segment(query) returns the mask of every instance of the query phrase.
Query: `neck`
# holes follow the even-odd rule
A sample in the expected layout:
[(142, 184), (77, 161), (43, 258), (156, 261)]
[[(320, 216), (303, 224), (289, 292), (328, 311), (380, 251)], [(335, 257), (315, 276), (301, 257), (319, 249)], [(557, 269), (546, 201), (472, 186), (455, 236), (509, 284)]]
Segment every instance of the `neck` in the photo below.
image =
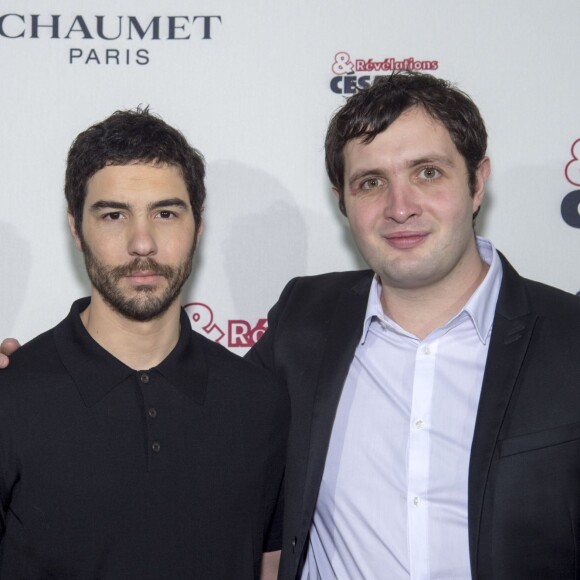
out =
[(459, 278), (452, 276), (432, 286), (414, 289), (386, 287), (385, 283), (381, 285), (382, 289), (381, 303), (385, 313), (400, 326), (422, 340), (429, 335), (432, 331), (446, 323), (462, 309), (484, 279), (490, 266), (478, 257), (475, 263)]
[(154, 320), (142, 322), (127, 319), (112, 309), (97, 292), (93, 290), (90, 306), (81, 313), (81, 319), (90, 336), (101, 346), (116, 358), (134, 370), (145, 370), (156, 366), (161, 363), (174, 348), (179, 338), (180, 326), (179, 322), (180, 316), (179, 300), (176, 300), (164, 314)]

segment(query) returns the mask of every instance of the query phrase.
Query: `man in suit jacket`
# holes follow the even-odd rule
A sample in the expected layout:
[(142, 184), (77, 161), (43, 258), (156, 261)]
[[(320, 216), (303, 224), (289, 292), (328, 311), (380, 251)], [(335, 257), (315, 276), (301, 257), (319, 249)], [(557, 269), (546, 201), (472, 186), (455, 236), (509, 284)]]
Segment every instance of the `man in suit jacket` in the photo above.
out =
[(271, 370), (288, 385), (293, 409), (285, 476), (284, 538), (279, 579), (288, 580), (406, 578), (506, 580), (525, 579), (580, 578), (580, 361), (580, 302), (576, 297), (520, 277), (489, 241), (475, 237), (472, 225), (480, 207), (491, 165), (486, 155), (486, 131), (477, 107), (467, 96), (445, 82), (428, 75), (405, 73), (382, 78), (350, 99), (331, 121), (326, 140), (326, 163), (331, 182), (369, 271), (329, 274), (292, 280), (270, 313), (267, 331), (248, 357)]
[(488, 241), (476, 238), (472, 229), (490, 169), (486, 155), (486, 131), (478, 109), (468, 97), (445, 82), (426, 75), (405, 73), (379, 79), (372, 87), (353, 96), (332, 120), (327, 137), (327, 168), (341, 207), (349, 220), (356, 242), (372, 270), (322, 275), (291, 281), (270, 313), (268, 330), (248, 357), (275, 372), (290, 390), (292, 414), (285, 479), (284, 536), (280, 579), (390, 579), (407, 578), (506, 580), (580, 577), (580, 365), (574, 356), (580, 352), (580, 304), (576, 297), (521, 278)]

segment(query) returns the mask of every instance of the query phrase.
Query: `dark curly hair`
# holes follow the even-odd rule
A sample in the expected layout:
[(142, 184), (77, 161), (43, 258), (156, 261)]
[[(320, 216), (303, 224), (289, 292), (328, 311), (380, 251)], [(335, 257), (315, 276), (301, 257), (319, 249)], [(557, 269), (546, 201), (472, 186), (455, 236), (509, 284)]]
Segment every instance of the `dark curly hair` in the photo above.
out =
[(182, 133), (169, 125), (157, 116), (150, 113), (148, 107), (133, 110), (117, 111), (103, 121), (95, 124), (78, 135), (70, 147), (68, 154), (64, 190), (69, 212), (73, 215), (76, 229), (81, 235), (83, 208), (87, 192), (87, 182), (97, 172), (106, 166), (140, 163), (153, 164), (167, 164), (179, 168), (188, 191), (197, 231), (201, 223), (206, 192), (204, 183), (205, 173), (205, 166), (202, 154), (189, 145)]
[(416, 106), (422, 107), (427, 113), (446, 127), (454, 144), (466, 162), (470, 189), (473, 196), (476, 183), (476, 171), (487, 151), (487, 134), (484, 122), (477, 107), (470, 97), (446, 81), (424, 73), (401, 71), (388, 76), (379, 76), (370, 87), (362, 90), (348, 99), (345, 105), (337, 111), (330, 122), (325, 141), (326, 169), (331, 183), (339, 192), (339, 209), (346, 215), (344, 200), (344, 146), (353, 139), (362, 138), (363, 143), (370, 143), (377, 135), (385, 130), (405, 111)]

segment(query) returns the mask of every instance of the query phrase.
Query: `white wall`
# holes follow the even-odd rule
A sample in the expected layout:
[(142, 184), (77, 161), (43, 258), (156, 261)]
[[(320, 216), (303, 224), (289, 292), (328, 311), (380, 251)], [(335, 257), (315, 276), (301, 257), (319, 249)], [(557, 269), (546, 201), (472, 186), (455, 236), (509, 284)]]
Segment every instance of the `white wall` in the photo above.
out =
[[(580, 136), (578, 64), (580, 5), (576, 0), (481, 2), (402, 0), (268, 2), (264, 0), (133, 1), (3, 0), (0, 13), (0, 336), (16, 336), (25, 341), (58, 322), (67, 312), (72, 299), (89, 293), (82, 262), (68, 236), (62, 190), (66, 152), (75, 135), (115, 110), (145, 104), (180, 129), (206, 157), (208, 172), (206, 226), (192, 282), (188, 285), (184, 303), (204, 303), (189, 308), (206, 324), (213, 317), (207, 331), (228, 346), (230, 321), (246, 321), (248, 329), (263, 319), (287, 280), (294, 276), (361, 267), (324, 173), (323, 142), (327, 121), (345, 97), (330, 90), (337, 53), (347, 52), (351, 60), (400, 61), (428, 62), (434, 73), (455, 82), (478, 103), (488, 126), (493, 172), (480, 228), (523, 274), (576, 293), (580, 288), (580, 217), (573, 199), (567, 225), (560, 214), (563, 197), (580, 188), (580, 169), (571, 163), (571, 147)], [(141, 40), (133, 27), (129, 35), (129, 16), (144, 28), (158, 16), (159, 39), (152, 38), (153, 25)], [(121, 37), (115, 41), (97, 38), (97, 16), (102, 16), (104, 35), (116, 36), (121, 18)], [(45, 26), (60, 14), (58, 32), (43, 26), (32, 39), (34, 16)], [(359, 71), (357, 77), (389, 73)], [(334, 83), (343, 88), (350, 82), (340, 79)], [(231, 346), (240, 355), (247, 349)]]

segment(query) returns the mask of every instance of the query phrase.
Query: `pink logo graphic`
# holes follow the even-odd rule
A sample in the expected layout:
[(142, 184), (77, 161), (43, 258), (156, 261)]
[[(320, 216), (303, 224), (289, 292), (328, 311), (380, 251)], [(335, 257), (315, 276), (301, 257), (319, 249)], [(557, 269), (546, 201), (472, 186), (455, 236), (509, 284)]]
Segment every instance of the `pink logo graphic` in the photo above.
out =
[(185, 304), (184, 309), (188, 315), (193, 329), (203, 335), (218, 343), (227, 335), (227, 346), (231, 348), (248, 348), (254, 345), (264, 333), (267, 328), (267, 318), (260, 318), (255, 325), (245, 320), (239, 319), (227, 320), (227, 333), (214, 321), (213, 310), (206, 304), (198, 302)]
[(438, 69), (439, 63), (435, 60), (431, 61), (417, 60), (412, 57), (406, 58), (402, 60), (396, 60), (395, 58), (389, 57), (381, 60), (367, 59), (357, 59), (355, 62), (356, 71), (374, 72), (385, 71), (413, 70), (420, 71), (429, 71)]
[(354, 67), (353, 63), (350, 61), (350, 57), (349, 53), (345, 52), (339, 52), (335, 55), (335, 59), (332, 68), (333, 73), (337, 75), (342, 75), (350, 73), (353, 71)]
[(439, 67), (439, 60), (423, 60), (413, 57), (398, 59), (389, 56), (377, 59), (369, 58), (357, 58), (351, 59), (349, 52), (341, 51), (336, 53), (331, 67), (334, 75), (329, 84), (332, 92), (343, 95), (350, 95), (370, 87), (375, 81), (377, 77), (391, 74), (396, 71), (436, 71)]
[(578, 139), (572, 144), (571, 151), (572, 159), (568, 162), (565, 168), (565, 174), (566, 178), (571, 184), (576, 186), (580, 186), (580, 139)]
[(348, 52), (343, 51), (336, 53), (331, 71), (336, 75), (345, 75), (357, 72), (392, 72), (402, 70), (433, 71), (439, 69), (439, 61), (435, 60), (421, 60), (413, 57), (409, 57), (402, 59), (397, 59), (393, 57), (388, 57), (379, 59), (365, 58), (359, 58), (352, 60)]
[(228, 320), (228, 347), (250, 347), (254, 345), (264, 333), (267, 327), (267, 319), (263, 318), (258, 320), (258, 322), (253, 328), (250, 323), (244, 320)]

